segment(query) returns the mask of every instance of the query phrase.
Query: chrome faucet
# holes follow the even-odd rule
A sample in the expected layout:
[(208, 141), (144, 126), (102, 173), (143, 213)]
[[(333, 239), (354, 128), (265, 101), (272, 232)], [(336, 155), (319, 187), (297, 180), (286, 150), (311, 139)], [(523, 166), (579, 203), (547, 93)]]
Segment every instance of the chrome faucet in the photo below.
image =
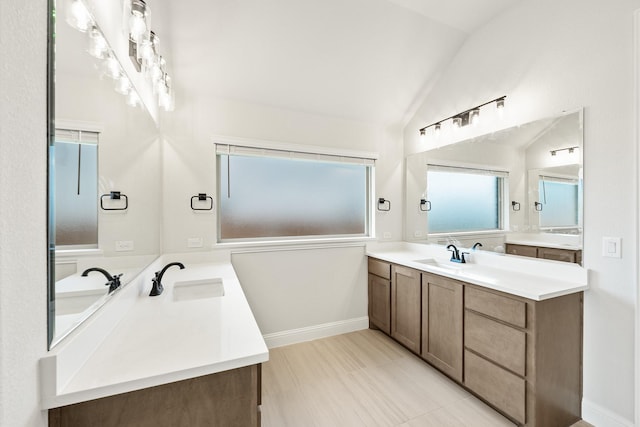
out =
[(161, 281), (163, 276), (168, 268), (172, 266), (177, 266), (181, 269), (185, 268), (183, 264), (179, 262), (174, 262), (167, 264), (160, 272), (155, 272), (155, 276), (152, 280), (152, 285), (153, 283), (152, 289), (149, 296), (156, 296), (161, 295), (164, 289)]
[(459, 250), (455, 245), (451, 244), (447, 246), (447, 250), (448, 250), (453, 253), (452, 254), (450, 260), (451, 262), (462, 263), (466, 263), (465, 256), (466, 255), (470, 254), (467, 252), (462, 252), (461, 254)]
[(120, 278), (122, 274), (115, 275), (113, 276), (103, 269), (96, 267), (92, 267), (94, 268), (89, 268), (84, 271), (81, 275), (83, 277), (87, 277), (89, 272), (96, 271), (102, 273), (106, 277), (108, 281), (105, 285), (110, 287), (108, 293), (114, 292), (121, 285)]

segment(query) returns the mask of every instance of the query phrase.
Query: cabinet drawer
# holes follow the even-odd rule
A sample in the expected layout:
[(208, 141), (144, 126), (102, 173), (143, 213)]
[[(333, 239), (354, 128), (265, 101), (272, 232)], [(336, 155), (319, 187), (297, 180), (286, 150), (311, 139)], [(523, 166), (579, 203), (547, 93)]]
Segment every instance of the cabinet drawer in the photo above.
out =
[(506, 243), (506, 252), (507, 254), (523, 256), (536, 258), (538, 256), (537, 251), (537, 246), (531, 246), (514, 244)]
[(526, 333), (472, 312), (465, 311), (465, 346), (470, 349), (482, 355), (513, 372), (524, 377), (525, 373), (526, 359)]
[(368, 258), (368, 272), (389, 280), (391, 279), (391, 264), (387, 262), (372, 258)]
[(525, 302), (488, 292), (477, 289), (470, 286), (465, 286), (465, 308), (467, 308), (513, 325), (524, 328), (526, 327), (526, 304)]
[(525, 393), (526, 387), (525, 380), (470, 352), (465, 349), (465, 385), (471, 390), (486, 400), (500, 410), (515, 420), (520, 423), (525, 423)]

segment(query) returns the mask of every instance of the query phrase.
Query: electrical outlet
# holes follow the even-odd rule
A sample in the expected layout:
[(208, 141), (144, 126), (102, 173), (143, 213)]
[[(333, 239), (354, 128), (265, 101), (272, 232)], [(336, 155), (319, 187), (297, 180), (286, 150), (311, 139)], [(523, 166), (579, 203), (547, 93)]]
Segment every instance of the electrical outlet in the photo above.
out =
[(391, 232), (383, 232), (383, 239), (391, 239), (392, 235)]
[(187, 247), (192, 248), (199, 248), (203, 247), (203, 238), (201, 237), (195, 237), (193, 238), (188, 238), (187, 241)]
[(132, 241), (116, 241), (115, 244), (115, 251), (121, 252), (122, 251), (133, 251), (134, 249), (134, 242)]
[(423, 231), (417, 230), (415, 231), (414, 232), (414, 237), (422, 237), (423, 233), (421, 232)]

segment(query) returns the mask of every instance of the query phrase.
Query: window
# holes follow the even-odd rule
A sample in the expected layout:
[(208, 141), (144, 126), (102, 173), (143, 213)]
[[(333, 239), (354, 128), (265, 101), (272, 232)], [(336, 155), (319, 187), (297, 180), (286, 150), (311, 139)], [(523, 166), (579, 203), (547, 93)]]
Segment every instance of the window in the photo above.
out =
[(51, 152), (54, 180), (54, 192), (55, 242), (56, 247), (63, 246), (70, 246), (88, 248), (95, 248), (98, 244), (98, 214), (97, 210), (98, 190), (98, 133), (85, 131), (56, 129), (55, 142)]
[(370, 235), (370, 195), (373, 160), (232, 146), (217, 145), (218, 209), (218, 241), (322, 237), (361, 237)]
[(579, 210), (578, 206), (579, 202), (579, 194), (578, 181), (575, 179), (557, 177), (539, 176), (539, 196), (541, 205), (540, 218), (540, 227), (545, 228), (570, 227), (578, 227)]
[(500, 230), (504, 229), (503, 218), (504, 207), (503, 202), (508, 174), (504, 172), (476, 169), (431, 165), (427, 167), (427, 192), (426, 196), (431, 208), (428, 214), (428, 233), (437, 233), (468, 232), (481, 231)]

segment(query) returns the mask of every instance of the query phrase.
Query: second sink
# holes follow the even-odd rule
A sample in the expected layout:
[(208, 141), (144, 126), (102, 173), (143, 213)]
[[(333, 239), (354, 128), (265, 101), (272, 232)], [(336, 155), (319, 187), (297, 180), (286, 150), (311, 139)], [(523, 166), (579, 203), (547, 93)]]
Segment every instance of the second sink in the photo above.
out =
[(414, 260), (414, 262), (422, 264), (455, 272), (462, 270), (469, 266), (466, 264), (460, 263), (456, 263), (444, 261), (440, 261), (430, 258), (426, 259)]
[(180, 301), (200, 299), (220, 297), (224, 296), (224, 286), (221, 278), (206, 278), (208, 279), (203, 279), (175, 282), (173, 289), (173, 301)]

